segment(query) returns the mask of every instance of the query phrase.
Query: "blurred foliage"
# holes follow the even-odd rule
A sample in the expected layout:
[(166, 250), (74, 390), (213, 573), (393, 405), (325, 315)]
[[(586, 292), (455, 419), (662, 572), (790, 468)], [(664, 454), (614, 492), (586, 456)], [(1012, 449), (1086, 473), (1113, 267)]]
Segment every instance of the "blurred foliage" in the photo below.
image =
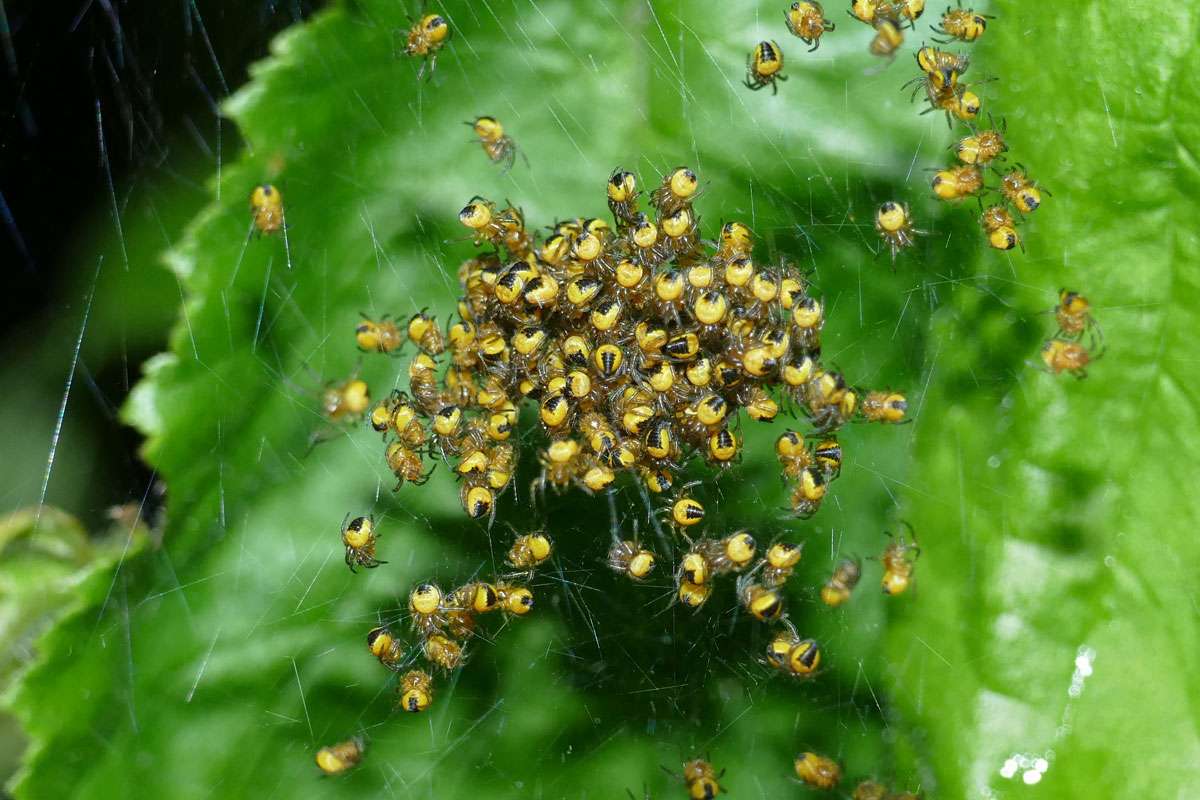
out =
[[(102, 206), (72, 235), (63, 257), (71, 266), (63, 270), (61, 297), (51, 312), (15, 330), (3, 341), (6, 409), (0, 417), (0, 440), (5, 442), (6, 458), (0, 462), (0, 507), (15, 509), (43, 501), (72, 511), (91, 530), (104, 526), (106, 507), (146, 494), (145, 468), (120, 457), (129, 451), (134, 432), (119, 425), (118, 406), (138, 378), (139, 364), (165, 346), (166, 333), (178, 315), (181, 287), (175, 277), (161, 267), (163, 250), (174, 246), (188, 220), (196, 215), (209, 198), (201, 183), (214, 167), (206, 160), (181, 155), (170, 172), (145, 171), (121, 189), (116, 201), (121, 209), (119, 229), (107, 207)], [(71, 387), (45, 498), (41, 498), (49, 450), (68, 378)]]
[[(121, 555), (139, 551), (149, 531), (140, 520), (136, 506), (113, 509), (110, 529), (100, 535), (90, 537), (78, 519), (59, 509), (50, 506), (18, 510), (0, 519), (0, 696), (7, 694), (19, 681), (23, 670), (33, 659), (34, 642), (62, 616), (92, 607), (96, 602), (89, 589), (103, 586)], [(12, 774), (21, 751), (20, 746), (5, 747), (0, 756), (0, 774)], [(6, 740), (15, 743), (22, 741), (13, 719), (0, 715), (0, 730)]]
[[(1196, 603), (1184, 566), (1195, 562), (1194, 508), (1174, 500), (1200, 440), (1188, 381), (1195, 278), (1176, 265), (1195, 261), (1195, 116), (1194, 85), (1174, 78), (1194, 52), (1195, 16), (1163, 20), (1149, 3), (1066, 2), (1032, 8), (999, 7), (972, 70), (1002, 76), (983, 93), (1007, 117), (1014, 153), (1056, 193), (1023, 229), (1029, 254), (998, 255), (983, 248), (972, 210), (934, 207), (922, 169), (943, 162), (951, 135), (938, 115), (920, 117), (898, 88), (911, 72), (907, 54), (885, 70), (864, 53), (870, 31), (848, 20), (811, 55), (785, 34), (777, 7), (684, 9), (635, 2), (446, 4), (456, 34), (429, 84), (415, 81), (416, 64), (393, 55), (404, 9), (389, 0), (359, 0), (286, 33), (226, 109), (250, 147), (218, 176), (213, 199), (168, 257), (187, 299), (167, 353), (154, 359), (126, 408), (171, 496), (163, 546), (132, 553), (77, 592), (78, 609), (47, 635), (12, 705), (36, 743), (13, 790), (20, 796), (352, 795), (385, 791), (418, 797), (614, 797), (646, 785), (656, 798), (682, 792), (658, 767), (709, 753), (738, 797), (792, 795), (791, 756), (808, 747), (838, 755), (852, 778), (871, 774), (935, 796), (1077, 796), (1103, 779), (1106, 797), (1181, 793), (1194, 788)], [(553, 497), (544, 519), (560, 546), (555, 566), (537, 580), (538, 610), (479, 647), (422, 718), (393, 712), (389, 677), (364, 650), (365, 631), (396, 613), (413, 581), (433, 577), (446, 586), (492, 570), (513, 526), (534, 522), (524, 490), (507, 495), (491, 534), (463, 518), (449, 474), (393, 495), (376, 434), (349, 429), (305, 456), (320, 384), (360, 370), (381, 397), (401, 375), (404, 360), (359, 356), (350, 335), (359, 313), (450, 312), (457, 263), (470, 253), (454, 214), (475, 193), (522, 204), (532, 225), (605, 212), (603, 182), (617, 164), (640, 171), (644, 184), (677, 163), (690, 163), (706, 183), (697, 207), (708, 232), (725, 219), (746, 219), (761, 237), (760, 260), (787, 254), (812, 270), (830, 311), (826, 354), (859, 383), (908, 389), (916, 421), (896, 430), (853, 425), (844, 435), (848, 466), (814, 521), (788, 521), (770, 443), (784, 425), (748, 429), (746, 460), (734, 475), (705, 487), (717, 529), (734, 523), (809, 542), (790, 600), (792, 620), (825, 643), (829, 665), (818, 681), (800, 686), (770, 676), (757, 661), (766, 634), (737, 615), (729, 585), (697, 616), (670, 607), (667, 569), (650, 586), (628, 586), (599, 567), (611, 524), (605, 498)], [(1090, 294), (1113, 347), (1086, 382), (1054, 378), (1030, 369), (1060, 282)], [(840, 554), (877, 555), (899, 518), (914, 523), (923, 549), (915, 593), (883, 602), (873, 561), (853, 602), (831, 614), (812, 593)], [(928, 236), (892, 270), (873, 248), (872, 209), (888, 198), (907, 199)], [(353, 576), (342, 565), (336, 527), (347, 511), (377, 514), (387, 567)], [(500, 116), (532, 162), (501, 176), (460, 123), (482, 113)], [(790, 76), (777, 98), (739, 86), (747, 50), (767, 36), (783, 42)], [(247, 194), (265, 179), (284, 192), (289, 238), (248, 238)], [(313, 751), (357, 732), (369, 739), (366, 762), (346, 779), (317, 779)], [(1049, 768), (1035, 790), (1001, 772), (1014, 753), (1045, 758)], [(627, 487), (617, 497), (621, 526), (649, 528), (639, 493)], [(1131, 18), (1156, 35), (1110, 42), (1107, 32)], [(1095, 672), (1069, 694), (1080, 648)]]
[[(163, 250), (172, 246), (186, 224), (209, 199), (201, 182), (214, 169), (211, 162), (182, 154), (173, 159), (171, 171), (144, 171), (118, 190), (120, 229), (106, 205), (92, 211), (87, 224), (74, 229), (63, 255), (70, 266), (64, 268), (58, 298), (51, 311), (13, 328), (2, 342), (5, 413), (0, 416), (0, 441), (4, 442), (4, 457), (0, 462), (0, 509), (23, 509), (45, 501), (42, 526), (57, 507), (68, 511), (77, 519), (71, 524), (100, 535), (110, 528), (109, 509), (131, 500), (151, 515), (159, 500), (150, 469), (133, 455), (139, 439), (137, 432), (118, 421), (119, 404), (139, 377), (140, 363), (165, 346), (167, 333), (177, 316), (182, 286), (162, 265)], [(25, 743), (10, 715), (0, 712), (0, 752), (11, 758), (0, 759), (0, 782), (10, 777)], [(43, 598), (35, 591), (34, 606), (22, 614), (38, 621)], [(24, 663), (35, 650), (25, 646), (11, 650), (15, 659)], [(51, 443), (55, 441), (52, 470), (47, 468)], [(169, 139), (171, 152), (185, 150)], [(68, 379), (71, 391), (62, 407)]]

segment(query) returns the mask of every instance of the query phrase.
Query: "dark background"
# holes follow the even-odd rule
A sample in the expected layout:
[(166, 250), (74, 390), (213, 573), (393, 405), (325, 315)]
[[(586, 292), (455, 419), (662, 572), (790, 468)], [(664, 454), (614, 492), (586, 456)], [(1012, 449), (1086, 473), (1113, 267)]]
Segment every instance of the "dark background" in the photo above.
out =
[[(233, 160), (242, 146), (235, 128), (218, 117), (218, 104), (247, 80), (249, 64), (266, 56), (271, 37), (324, 4), (318, 0), (16, 0), (0, 0), (0, 253), (4, 290), (0, 295), (0, 351), (4, 357), (3, 382), (28, 402), (9, 404), (11, 416), (33, 409), (23, 473), (39, 472), (0, 494), (0, 507), (10, 508), (37, 502), (41, 477), (87, 294), (95, 291), (97, 307), (91, 317), (66, 420), (87, 433), (61, 437), (65, 446), (85, 447), (89, 454), (73, 478), (70, 465), (57, 463), (47, 502), (60, 504), (94, 524), (108, 506), (143, 497), (152, 478), (136, 454), (138, 436), (117, 422), (117, 412), (145, 359), (164, 348), (179, 298), (172, 278), (154, 261), (167, 242), (143, 247), (117, 228), (117, 220), (130, 224), (138, 207), (148, 207), (153, 215), (187, 214), (194, 210), (158, 208), (139, 194), (149, 186), (167, 190), (187, 183), (197, 210), (207, 194), (206, 183), (218, 163)], [(140, 300), (161, 309), (151, 322), (127, 331), (119, 305)], [(109, 244), (103, 286), (95, 280), (97, 241)], [(120, 276), (123, 261), (125, 285), (110, 292), (110, 282)], [(123, 252), (123, 239), (140, 246), (137, 253)], [(163, 218), (162, 231), (178, 220)], [(84, 495), (70, 487), (86, 485)]]
[[(246, 2), (239, 0), (162, 0), (130, 2), (108, 0), (0, 3), (7, 16), (8, 36), (0, 29), (0, 109), (0, 186), (3, 194), (0, 260), (8, 265), (1, 323), (4, 333), (44, 311), (60, 287), (69, 235), (97, 205), (110, 203), (109, 178), (118, 196), (134, 173), (147, 170), (170, 170), (179, 145), (213, 155), (217, 145), (216, 102), (246, 81), (248, 65), (266, 54), (270, 37), (322, 4), (313, 0)], [(237, 152), (237, 134), (228, 124), (221, 126), (225, 157)], [(101, 127), (107, 161), (101, 156)]]

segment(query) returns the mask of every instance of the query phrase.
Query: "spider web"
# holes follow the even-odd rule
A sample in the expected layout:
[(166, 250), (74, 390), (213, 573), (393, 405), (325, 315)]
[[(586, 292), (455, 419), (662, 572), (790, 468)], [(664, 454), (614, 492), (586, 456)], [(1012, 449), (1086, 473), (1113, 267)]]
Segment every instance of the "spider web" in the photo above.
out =
[[(937, 788), (919, 733), (899, 732), (889, 693), (930, 690), (894, 684), (887, 665), (938, 651), (914, 640), (905, 652), (883, 652), (889, 610), (875, 589), (886, 530), (905, 514), (905, 495), (930, 493), (908, 469), (917, 437), (938, 435), (922, 399), (946, 347), (932, 321), (947, 294), (961, 290), (999, 299), (996, 287), (1017, 282), (1015, 271), (977, 277), (958, 256), (979, 244), (971, 213), (944, 213), (926, 201), (926, 167), (941, 163), (949, 132), (937, 116), (920, 118), (899, 92), (903, 64), (881, 65), (863, 53), (870, 33), (848, 21), (812, 55), (787, 39), (777, 9), (730, 8), (702, 17), (665, 4), (598, 2), (585, 13), (566, 2), (482, 2), (444, 7), (455, 32), (433, 77), (392, 109), (383, 81), (413, 81), (417, 66), (406, 61), (370, 61), (372, 81), (350, 80), (330, 91), (339, 113), (377, 125), (379, 135), (336, 143), (342, 159), (333, 169), (287, 171), (301, 156), (285, 114), (274, 119), (279, 141), (247, 136), (244, 161), (230, 168), (233, 126), (214, 112), (232, 88), (195, 5), (184, 16), (197, 85), (213, 103), (207, 130), (183, 123), (214, 169), (217, 207), (277, 171), (289, 211), (287, 239), (245, 237), (246, 218), (216, 217), (231, 242), (211, 276), (223, 289), (205, 291), (173, 260), (172, 299), (206, 296), (185, 306), (173, 339), (177, 355), (216, 377), (218, 389), (177, 400), (207, 412), (202, 442), (161, 442), (156, 458), (174, 465), (203, 454), (207, 480), (168, 481), (168, 539), (119, 567), (90, 623), (88, 644), (105, 650), (121, 720), (102, 728), (109, 748), (142, 752), (136, 771), (179, 775), (179, 794), (380, 792), (404, 796), (604, 797), (682, 792), (663, 771), (693, 757), (709, 756), (738, 796), (775, 796), (789, 789), (790, 760), (803, 748), (841, 759), (852, 778), (875, 776), (904, 787)], [(760, 261), (788, 256), (810, 271), (826, 302), (825, 358), (862, 385), (905, 389), (914, 421), (901, 429), (849, 426), (842, 436), (848, 462), (817, 518), (792, 520), (772, 452), (773, 439), (791, 422), (744, 426), (746, 456), (738, 466), (700, 487), (712, 534), (749, 526), (760, 541), (804, 541), (805, 557), (788, 589), (789, 619), (823, 644), (827, 666), (817, 680), (802, 685), (774, 675), (759, 662), (771, 631), (740, 612), (728, 580), (699, 614), (674, 605), (671, 572), (684, 544), (659, 525), (662, 502), (625, 482), (610, 495), (550, 494), (532, 503), (527, 488), (537, 469), (527, 456), (490, 529), (464, 519), (448, 469), (394, 494), (375, 433), (345, 428), (305, 457), (304, 439), (323, 425), (314, 402), (321, 385), (358, 371), (380, 397), (404, 382), (406, 359), (358, 358), (348, 337), (358, 314), (406, 316), (427, 306), (444, 321), (452, 309), (457, 264), (471, 253), (454, 224), (454, 211), (475, 191), (524, 206), (531, 227), (604, 212), (602, 184), (616, 164), (639, 171), (644, 186), (678, 163), (689, 163), (706, 183), (697, 206), (706, 235), (727, 219), (744, 219), (758, 235)], [(11, 490), (14, 501), (84, 507), (96, 497), (82, 482), (97, 406), (111, 423), (137, 363), (122, 347), (124, 387), (106, 389), (91, 377), (89, 348), (112, 333), (121, 304), (152, 282), (152, 254), (179, 242), (179, 228), (165, 223), (165, 191), (135, 203), (132, 187), (109, 183), (113, 154), (98, 90), (97, 150), (108, 191), (111, 246), (83, 284), (87, 302), (59, 309), (74, 329), (65, 392), (37, 395), (41, 421), (56, 404), (41, 484)], [(403, 630), (406, 592), (422, 579), (449, 586), (500, 572), (512, 531), (549, 530), (557, 553), (532, 581), (538, 608), (529, 619), (496, 621), (472, 644), (466, 668), (438, 679), (433, 709), (416, 718), (391, 709), (394, 680), (365, 654), (364, 633), (383, 621)], [(499, 175), (467, 139), (448, 145), (447, 119), (485, 113), (502, 117), (532, 163)], [(884, 199), (908, 200), (929, 235), (891, 271), (871, 224), (874, 208)], [(341, 564), (336, 525), (347, 511), (376, 515), (386, 566), (353, 576)], [(762, 37), (783, 41), (790, 78), (775, 98), (739, 86), (745, 50)], [(653, 579), (634, 586), (603, 567), (611, 537), (636, 530), (661, 558)], [(310, 758), (317, 747), (358, 734), (369, 742), (365, 764), (344, 782), (317, 782)], [(366, 2), (350, 6), (342, 29), (369, 28), (375, 56), (417, 8)], [(824, 610), (815, 594), (838, 558), (866, 557), (863, 584), (847, 609)], [(335, 78), (347, 78), (333, 37), (307, 49), (290, 34), (292, 45)], [(400, 207), (382, 184), (404, 180), (421, 183), (422, 201)], [(589, 91), (530, 86), (521, 73), (564, 75)], [(114, 490), (149, 516), (150, 482)], [(1037, 767), (1036, 754), (1015, 754), (1014, 777)], [(149, 629), (175, 630), (173, 651), (160, 649)], [(146, 181), (163, 180), (178, 162), (155, 161)], [(118, 73), (113, 87), (134, 96), (139, 79)], [(45, 451), (45, 428), (25, 433), (30, 450)], [(111, 766), (90, 776), (97, 791), (113, 785)], [(221, 362), (223, 339), (240, 346), (237, 363)], [(256, 102), (253, 87), (232, 102), (235, 114)]]

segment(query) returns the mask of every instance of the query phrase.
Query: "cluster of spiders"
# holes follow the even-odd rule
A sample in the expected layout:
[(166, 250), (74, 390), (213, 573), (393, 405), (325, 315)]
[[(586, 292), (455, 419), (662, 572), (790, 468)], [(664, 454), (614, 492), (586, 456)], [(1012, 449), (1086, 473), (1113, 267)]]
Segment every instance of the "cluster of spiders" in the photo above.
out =
[[(637, 176), (617, 169), (606, 184), (613, 220), (573, 219), (557, 223), (543, 239), (526, 227), (521, 210), (474, 197), (458, 216), (483, 251), (461, 265), (457, 317), (445, 329), (423, 310), (406, 320), (362, 318), (353, 334), (364, 352), (395, 355), (412, 346), (406, 391), (395, 391), (371, 407), (366, 385), (356, 378), (328, 391), (331, 422), (360, 416), (385, 439), (384, 459), (400, 486), (426, 480), (429, 463), (447, 462), (460, 484), (459, 497), (469, 517), (492, 517), (498, 496), (514, 483), (520, 443), (536, 442), (539, 471), (530, 484), (531, 500), (548, 491), (607, 492), (621, 479), (668, 497), (667, 517), (687, 546), (675, 573), (675, 603), (697, 610), (708, 601), (718, 575), (737, 573), (736, 600), (754, 619), (783, 626), (767, 648), (767, 667), (803, 680), (819, 673), (822, 647), (798, 634), (784, 613), (783, 587), (800, 559), (802, 547), (779, 540), (760, 552), (752, 534), (743, 530), (715, 539), (689, 537), (688, 529), (704, 518), (704, 506), (677, 486), (678, 476), (694, 467), (723, 471), (741, 459), (743, 417), (766, 424), (783, 412), (808, 421), (811, 432), (786, 431), (775, 445), (796, 517), (812, 516), (841, 470), (842, 451), (836, 431), (850, 421), (905, 422), (908, 402), (900, 392), (860, 390), (820, 362), (825, 306), (802, 273), (788, 263), (756, 264), (751, 229), (737, 221), (724, 224), (714, 242), (702, 240), (693, 204), (701, 183), (690, 169), (679, 166), (648, 193), (652, 216), (640, 210)], [(478, 617), (494, 610), (521, 616), (532, 606), (532, 593), (516, 573), (444, 591), (423, 582), (409, 594), (408, 617), (420, 643), (407, 646), (388, 624), (368, 634), (369, 652), (399, 675), (399, 707), (417, 713), (432, 703), (434, 678), (426, 669), (411, 668), (418, 657), (445, 672), (461, 668)], [(350, 568), (379, 566), (375, 520), (360, 516), (343, 524), (342, 538)], [(658, 559), (635, 539), (613, 541), (606, 564), (637, 582), (649, 576)], [(526, 574), (551, 555), (550, 539), (539, 532), (518, 537), (508, 563)], [(827, 606), (844, 604), (860, 578), (860, 563), (844, 559), (820, 592)], [(518, 432), (520, 404), (536, 406), (537, 430)]]
[[(499, 576), (494, 581), (472, 580), (448, 592), (431, 582), (423, 582), (411, 590), (408, 601), (407, 619), (420, 644), (409, 647), (387, 624), (374, 628), (367, 635), (367, 650), (388, 669), (400, 674), (420, 656), (433, 668), (449, 673), (457, 670), (466, 662), (468, 643), (477, 637), (478, 618), (496, 612), (507, 617), (519, 618), (529, 613), (534, 606), (534, 595), (527, 585), (537, 567), (550, 558), (553, 548), (550, 538), (540, 531), (516, 536), (507, 556), (507, 562), (513, 571)], [(409, 669), (400, 676), (396, 689), (399, 709), (414, 713), (426, 710), (434, 700), (434, 678), (424, 669)], [(369, 547), (371, 567), (383, 562), (374, 561), (375, 529), (372, 522), (369, 541), (348, 540), (343, 529), (347, 563), (363, 563), (363, 547)]]
[[(519, 443), (537, 437), (515, 436), (521, 404), (535, 403), (544, 445), (536, 451), (541, 471), (532, 482), (533, 494), (577, 488), (601, 493), (626, 474), (656, 494), (670, 491), (691, 461), (726, 470), (742, 456), (742, 412), (753, 421), (768, 423), (783, 411), (807, 417), (816, 433), (836, 445), (836, 430), (851, 420), (897, 423), (905, 421), (907, 402), (902, 393), (860, 390), (819, 360), (826, 308), (803, 274), (785, 261), (773, 266), (754, 261), (751, 229), (737, 221), (724, 224), (713, 244), (702, 240), (693, 203), (700, 181), (689, 168), (671, 170), (649, 194), (653, 217), (640, 210), (637, 178), (617, 169), (606, 184), (613, 221), (577, 218), (556, 223), (543, 240), (527, 227), (521, 209), (475, 197), (458, 216), (482, 251), (458, 269), (462, 291), (456, 317), (445, 331), (425, 312), (414, 315), (404, 327), (391, 320), (362, 320), (355, 332), (364, 351), (396, 353), (408, 342), (417, 347), (408, 369), (408, 390), (394, 392), (370, 411), (370, 422), (386, 439), (385, 460), (400, 484), (425, 480), (427, 457), (452, 464), (464, 510), (474, 519), (493, 516), (498, 495), (514, 482)], [(798, 468), (789, 477), (808, 489), (794, 494), (793, 509), (799, 517), (815, 512), (828, 475)]]

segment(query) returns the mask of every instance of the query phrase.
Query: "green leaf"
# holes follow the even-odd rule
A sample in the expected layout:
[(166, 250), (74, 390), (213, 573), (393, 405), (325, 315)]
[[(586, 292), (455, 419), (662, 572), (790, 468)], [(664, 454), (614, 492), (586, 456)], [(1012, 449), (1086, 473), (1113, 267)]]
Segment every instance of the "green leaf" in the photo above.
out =
[[(533, 224), (605, 212), (603, 183), (621, 163), (651, 179), (677, 163), (692, 163), (707, 183), (698, 208), (711, 232), (721, 219), (746, 218), (767, 244), (817, 269), (834, 317), (828, 340), (846, 370), (883, 384), (921, 362), (917, 316), (894, 319), (898, 287), (913, 283), (864, 250), (876, 202), (903, 192), (886, 181), (906, 174), (915, 154), (946, 136), (942, 121), (918, 118), (897, 90), (897, 71), (866, 76), (865, 29), (806, 58), (789, 41), (791, 79), (777, 98), (740, 87), (746, 51), (764, 34), (780, 38), (781, 19), (755, 23), (735, 11), (662, 11), (634, 2), (583, 9), (565, 2), (446, 7), (457, 33), (430, 84), (415, 81), (416, 64), (393, 57), (395, 32), (407, 23), (391, 1), (335, 9), (276, 41), (273, 57), (226, 107), (252, 148), (239, 163), (224, 166), (215, 200), (168, 259), (189, 295), (170, 353), (151, 362), (125, 413), (150, 436), (145, 453), (170, 487), (164, 548), (123, 564), (107, 611), (62, 636), (97, 627), (108, 646), (58, 654), (59, 680), (27, 684), (20, 703), (74, 702), (73, 718), (42, 720), (40, 752), (16, 790), (19, 797), (66, 791), (192, 795), (262, 788), (305, 794), (400, 788), (439, 795), (577, 794), (591, 786), (604, 795), (672, 782), (659, 768), (706, 751), (731, 768), (729, 786), (788, 787), (793, 752), (804, 743), (843, 755), (865, 773), (883, 764), (879, 711), (871, 691), (879, 598), (861, 598), (850, 614), (813, 615), (811, 589), (797, 595), (795, 617), (827, 640), (829, 674), (809, 687), (771, 680), (757, 662), (765, 634), (731, 619), (732, 597), (699, 619), (670, 607), (667, 576), (644, 588), (621, 584), (600, 567), (609, 536), (605, 501), (571, 497), (551, 509), (549, 522), (562, 553), (558, 575), (539, 584), (539, 612), (477, 650), (459, 679), (441, 687), (428, 718), (408, 719), (391, 711), (391, 682), (362, 646), (366, 630), (396, 610), (414, 580), (433, 577), (447, 585), (491, 566), (508, 533), (501, 525), (488, 537), (464, 519), (448, 474), (392, 497), (378, 439), (366, 430), (349, 431), (304, 457), (308, 436), (320, 426), (315, 389), (357, 368), (351, 332), (360, 311), (404, 315), (427, 305), (449, 313), (456, 263), (470, 254), (455, 213), (476, 192), (521, 203)], [(906, 442), (892, 431), (854, 430), (846, 438), (854, 458), (814, 536), (807, 588), (829, 569), (829, 549), (854, 548), (890, 499), (878, 475), (898, 476)], [(772, 429), (752, 431), (744, 491), (724, 488), (725, 520), (752, 514), (769, 532), (779, 530), (784, 496), (772, 462)], [(355, 576), (341, 565), (336, 526), (348, 510), (375, 511), (382, 527), (385, 568)], [(462, 122), (484, 112), (500, 116), (531, 160), (504, 177), (487, 162)], [(317, 782), (312, 757), (316, 747), (364, 731), (370, 741), (368, 761), (346, 781)], [(248, 238), (247, 196), (252, 186), (268, 178), (282, 189), (287, 211), (287, 238)], [(380, 397), (402, 371), (392, 359), (370, 358), (360, 368)], [(503, 505), (500, 518), (525, 525), (524, 490)], [(943, 275), (955, 271), (941, 244), (926, 253)], [(644, 513), (636, 491), (619, 496), (625, 516)]]
[(0, 553), (5, 557), (0, 563), (0, 640), (4, 645), (0, 662), (0, 687), (7, 685), (13, 676), (28, 659), (31, 641), (70, 595), (73, 577), (92, 560), (92, 547), (80, 523), (68, 514), (53, 508), (45, 508), (40, 515), (37, 509), (27, 509), (13, 513), (0, 520)]
[[(1117, 10), (1078, 2), (999, 12), (973, 68), (1003, 76), (984, 95), (1008, 116), (1014, 151), (1056, 193), (1024, 228), (1029, 256), (986, 252), (971, 210), (934, 207), (922, 168), (943, 163), (950, 134), (938, 115), (921, 117), (898, 87), (912, 72), (906, 54), (886, 70), (864, 52), (871, 31), (847, 20), (811, 55), (784, 31), (778, 10), (624, 2), (450, 3), (443, 8), (456, 32), (429, 83), (415, 81), (416, 63), (393, 55), (407, 19), (393, 0), (366, 0), (337, 7), (279, 38), (250, 83), (225, 104), (249, 148), (220, 171), (213, 201), (167, 258), (187, 297), (169, 352), (151, 361), (124, 414), (147, 434), (146, 455), (170, 488), (163, 547), (129, 554), (54, 632), (14, 701), (35, 742), (15, 795), (190, 796), (225, 794), (611, 797), (645, 784), (659, 797), (682, 791), (658, 767), (708, 753), (734, 795), (794, 793), (790, 759), (804, 747), (838, 755), (852, 777), (871, 775), (951, 797), (1020, 790), (996, 775), (1011, 752), (1056, 750), (1043, 784), (1069, 796), (1098, 774), (1119, 790), (1177, 786), (1195, 755), (1185, 698), (1194, 673), (1195, 613), (1183, 576), (1190, 521), (1172, 503), (1186, 463), (1137, 442), (1195, 449), (1194, 406), (1186, 383), (1191, 277), (1173, 267), (1195, 251), (1183, 186), (1195, 190), (1192, 83), (1166, 81), (1186, 59), (1190, 27), (1143, 12), (1163, 37), (1109, 37), (1125, 24)], [(810, 546), (790, 599), (793, 622), (825, 643), (827, 671), (804, 686), (773, 679), (759, 663), (765, 632), (736, 617), (729, 587), (697, 617), (670, 606), (667, 569), (646, 587), (619, 582), (601, 566), (611, 523), (605, 498), (552, 497), (544, 518), (560, 546), (556, 566), (537, 582), (538, 610), (479, 645), (422, 718), (392, 711), (392, 682), (363, 646), (366, 630), (399, 614), (412, 583), (432, 577), (446, 586), (492, 570), (510, 535), (502, 523), (489, 533), (464, 518), (447, 471), (394, 495), (376, 434), (347, 429), (306, 455), (321, 384), (360, 370), (379, 398), (404, 377), (404, 360), (358, 355), (351, 334), (359, 313), (407, 315), (427, 305), (445, 319), (453, 307), (457, 264), (472, 252), (454, 215), (476, 193), (522, 205), (532, 226), (606, 213), (602, 184), (616, 165), (639, 170), (644, 184), (678, 163), (695, 166), (706, 184), (697, 205), (705, 231), (736, 217), (759, 233), (761, 261), (787, 254), (813, 270), (830, 315), (825, 354), (859, 383), (907, 390), (917, 420), (903, 429), (852, 426), (843, 436), (848, 465), (813, 522), (790, 522), (770, 445), (783, 425), (750, 428), (740, 473), (708, 488), (717, 523), (806, 538)], [(1069, 279), (1093, 296), (1114, 348), (1083, 383), (1030, 370), (1059, 283)], [(883, 602), (873, 561), (853, 602), (835, 613), (820, 607), (812, 592), (842, 554), (878, 554), (900, 506), (922, 541), (916, 592)], [(927, 236), (890, 271), (870, 222), (884, 199), (908, 200)], [(345, 513), (376, 513), (386, 566), (354, 576), (342, 565), (337, 530)], [(530, 159), (504, 176), (487, 162), (462, 123), (480, 114), (498, 115)], [(762, 37), (782, 42), (790, 78), (775, 97), (740, 86), (747, 51)], [(288, 237), (250, 237), (246, 197), (264, 179), (283, 191)], [(316, 778), (315, 748), (362, 732), (369, 741), (365, 763), (344, 780)], [(1094, 649), (1095, 665), (1061, 737), (1057, 737), (1078, 646)], [(528, 501), (529, 463), (499, 515), (520, 528), (543, 521)], [(648, 515), (636, 490), (617, 495), (621, 526)], [(1098, 56), (1094, 65), (1065, 55), (1079, 33)], [(1134, 746), (1115, 726), (1143, 735)]]
[[(128, 513), (114, 514), (112, 530), (90, 539), (79, 520), (55, 507), (23, 509), (0, 519), (0, 654), (0, 700), (10, 709), (15, 686), (28, 692), (40, 678), (27, 676), (28, 672), (45, 674), (44, 664), (64, 647), (59, 629), (51, 628), (56, 622), (65, 621), (61, 628), (69, 627), (72, 618), (99, 601), (110, 582), (112, 569), (122, 555), (138, 551), (146, 538), (146, 528), (136, 516), (136, 506)], [(27, 714), (28, 707), (17, 710), (27, 733), (36, 735), (45, 719)], [(0, 716), (6, 737), (11, 739), (9, 718)], [(4, 759), (4, 775), (11, 772), (13, 766)], [(20, 748), (12, 748), (15, 759)]]
[[(888, 639), (898, 723), (926, 767), (926, 786), (945, 797), (1185, 797), (1200, 793), (1200, 739), (1196, 706), (1200, 630), (1191, 565), (1200, 560), (1196, 507), (1187, 490), (1200, 449), (1193, 370), (1197, 349), (1197, 186), (1196, 134), (1200, 129), (1200, 105), (1187, 66), (1198, 58), (1196, 9), (1166, 16), (1160, 4), (1071, 2), (1002, 9), (979, 60), (1001, 77), (994, 106), (1007, 115), (1012, 149), (1053, 191), (1027, 235), (1028, 257), (1013, 257), (1014, 272), (959, 291), (934, 317), (930, 387), (915, 425), (918, 491), (908, 492), (908, 516), (920, 533), (919, 597), (891, 618)], [(1062, 285), (1085, 293), (1095, 305), (1109, 348), (1083, 381), (1039, 373), (1025, 364), (1054, 324), (1036, 311), (1052, 307)]]

